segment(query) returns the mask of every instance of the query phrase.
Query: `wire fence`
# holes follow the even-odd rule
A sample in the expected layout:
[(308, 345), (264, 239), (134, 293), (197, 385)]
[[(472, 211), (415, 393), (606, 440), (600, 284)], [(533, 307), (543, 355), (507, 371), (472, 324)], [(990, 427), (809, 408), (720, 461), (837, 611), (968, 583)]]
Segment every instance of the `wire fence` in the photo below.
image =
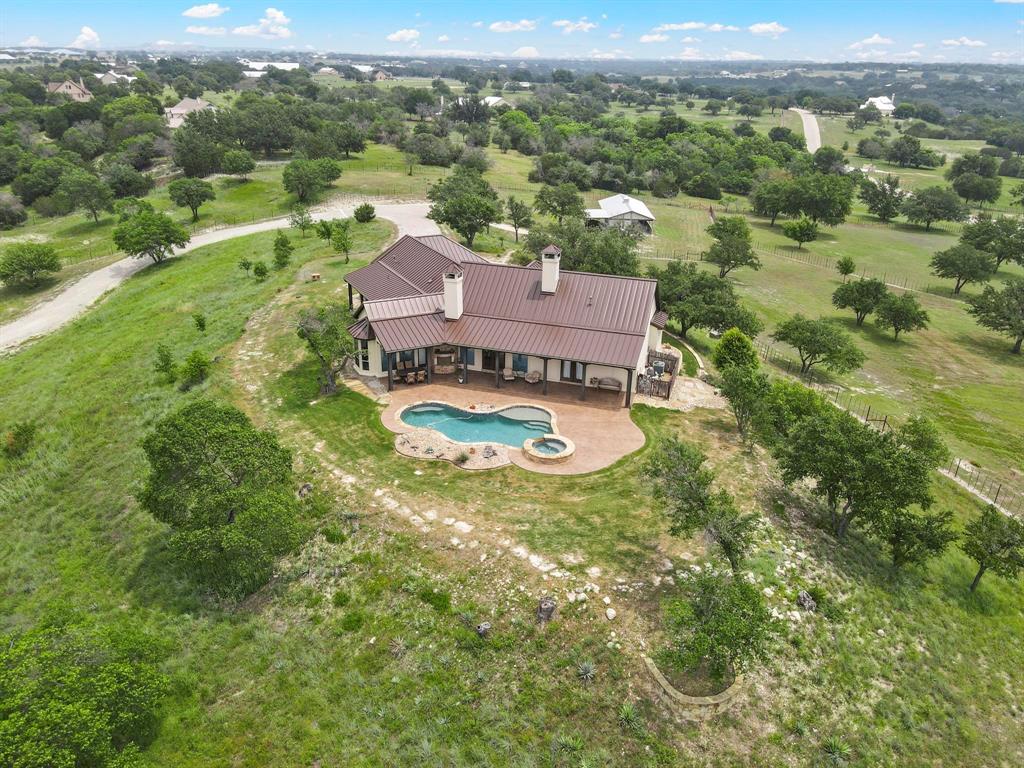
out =
[[(862, 422), (883, 432), (898, 425), (899, 417), (886, 413), (813, 370), (803, 370), (800, 362), (780, 352), (774, 344), (755, 341), (754, 346), (763, 361), (793, 377), (820, 394), (825, 400), (854, 416)], [(993, 504), (1007, 514), (1024, 517), (1024, 494), (1017, 490), (1006, 478), (1006, 473), (1000, 475), (984, 472), (964, 458), (952, 458), (948, 465), (939, 469), (940, 473), (962, 486), (984, 502)]]

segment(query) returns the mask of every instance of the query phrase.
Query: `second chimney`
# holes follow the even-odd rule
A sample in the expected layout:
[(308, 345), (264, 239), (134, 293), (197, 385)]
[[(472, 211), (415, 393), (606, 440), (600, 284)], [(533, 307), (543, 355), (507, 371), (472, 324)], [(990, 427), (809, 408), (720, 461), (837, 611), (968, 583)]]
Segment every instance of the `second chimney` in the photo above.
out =
[(542, 269), (541, 292), (545, 294), (555, 294), (559, 279), (561, 249), (554, 244), (550, 244), (541, 251), (541, 263)]
[(443, 277), (444, 291), (444, 311), (445, 319), (454, 321), (460, 319), (463, 313), (463, 287), (464, 275), (462, 271), (451, 270), (445, 273)]

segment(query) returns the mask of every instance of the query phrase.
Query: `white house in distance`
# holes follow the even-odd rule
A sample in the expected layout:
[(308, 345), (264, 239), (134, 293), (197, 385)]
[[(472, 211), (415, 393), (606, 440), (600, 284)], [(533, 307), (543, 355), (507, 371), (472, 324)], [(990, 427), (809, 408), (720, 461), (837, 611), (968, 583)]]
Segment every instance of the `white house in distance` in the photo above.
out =
[(164, 114), (169, 128), (175, 129), (181, 126), (189, 114), (208, 109), (216, 109), (214, 105), (200, 98), (192, 98), (186, 97), (177, 104), (166, 109)]
[(585, 213), (588, 226), (594, 226), (628, 228), (636, 228), (645, 233), (652, 233), (655, 217), (646, 204), (636, 198), (623, 194), (619, 194), (599, 200), (597, 209), (587, 209)]
[(127, 86), (138, 78), (136, 77), (125, 74), (120, 74), (112, 70), (111, 70), (98, 77), (99, 81), (105, 85), (113, 85), (123, 83)]
[(895, 109), (894, 99), (896, 94), (892, 94), (892, 96), (887, 96), (869, 97), (865, 103), (861, 107), (862, 109), (870, 106), (874, 106), (881, 112), (883, 116), (887, 117), (891, 116)]

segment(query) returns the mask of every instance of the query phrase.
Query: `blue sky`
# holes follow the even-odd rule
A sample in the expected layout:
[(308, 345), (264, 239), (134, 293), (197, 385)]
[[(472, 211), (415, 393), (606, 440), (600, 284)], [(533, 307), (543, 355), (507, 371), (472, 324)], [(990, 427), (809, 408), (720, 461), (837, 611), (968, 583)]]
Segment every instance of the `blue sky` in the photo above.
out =
[(191, 4), (169, 0), (77, 0), (14, 0), (0, 9), (0, 44), (106, 48), (143, 46), (152, 49), (189, 45), (223, 48), (251, 47), (373, 54), (496, 56), (519, 58), (552, 58), (718, 60), (862, 60), (904, 62), (975, 61), (1024, 64), (1024, 0), (899, 1), (867, 0), (800, 2), (662, 2), (654, 0), (623, 2), (521, 2), (448, 0), (444, 2), (267, 0)]

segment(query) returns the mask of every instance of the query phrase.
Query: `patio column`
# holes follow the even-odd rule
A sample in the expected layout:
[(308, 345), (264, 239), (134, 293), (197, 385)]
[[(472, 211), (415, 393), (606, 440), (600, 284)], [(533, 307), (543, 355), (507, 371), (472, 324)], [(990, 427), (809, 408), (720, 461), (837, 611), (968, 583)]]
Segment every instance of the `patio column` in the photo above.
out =
[(580, 400), (585, 400), (586, 398), (587, 369), (587, 363), (583, 363), (583, 367), (581, 381), (581, 389)]
[(348, 302), (350, 311), (353, 307), (353, 289), (351, 284), (348, 284)]
[(426, 379), (427, 383), (432, 383), (432, 377), (433, 347), (426, 347)]
[(388, 392), (393, 391), (392, 364), (392, 355), (390, 352), (386, 352), (386, 366), (387, 386)]
[(548, 393), (548, 366), (549, 358), (542, 358), (543, 362), (543, 394), (546, 396)]
[(500, 380), (501, 366), (500, 353), (495, 352), (495, 387), (499, 389), (501, 388)]
[(459, 351), (459, 360), (462, 366), (462, 383), (464, 384), (468, 383), (469, 371), (467, 361), (466, 348), (460, 346), (458, 349)]
[(633, 384), (633, 376), (634, 372), (633, 369), (627, 369), (627, 382), (626, 393), (625, 408), (631, 408), (631, 400)]

